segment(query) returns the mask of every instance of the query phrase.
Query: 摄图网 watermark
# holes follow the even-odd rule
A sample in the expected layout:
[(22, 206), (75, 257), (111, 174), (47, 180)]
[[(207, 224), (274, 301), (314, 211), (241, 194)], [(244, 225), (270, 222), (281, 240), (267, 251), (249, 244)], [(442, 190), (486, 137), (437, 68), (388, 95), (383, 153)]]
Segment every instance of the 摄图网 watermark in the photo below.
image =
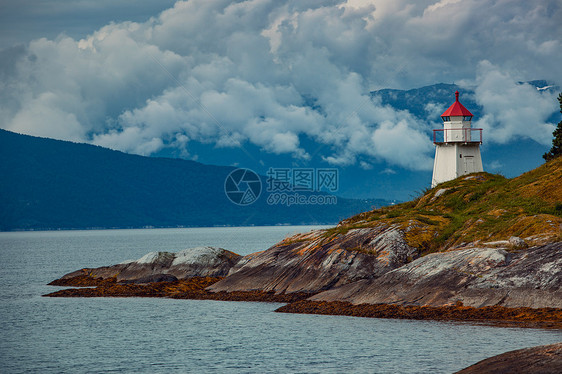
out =
[[(329, 193), (337, 192), (339, 185), (339, 176), (338, 169), (332, 168), (269, 168), (266, 174), (266, 202), (270, 205), (322, 205), (337, 204), (337, 197)], [(229, 200), (235, 204), (243, 206), (253, 204), (260, 197), (262, 190), (262, 180), (258, 174), (249, 169), (236, 169), (227, 176), (224, 186), (225, 193)]]

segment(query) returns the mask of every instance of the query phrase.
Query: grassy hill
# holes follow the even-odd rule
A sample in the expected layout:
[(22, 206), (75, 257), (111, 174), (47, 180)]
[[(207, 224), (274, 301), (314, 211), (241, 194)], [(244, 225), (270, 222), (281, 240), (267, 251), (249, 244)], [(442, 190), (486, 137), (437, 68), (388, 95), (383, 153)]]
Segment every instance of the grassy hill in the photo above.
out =
[(562, 240), (562, 156), (518, 177), (511, 179), (487, 173), (478, 173), (460, 177), (455, 180), (443, 183), (426, 192), (415, 200), (394, 206), (377, 209), (354, 216), (342, 222), (328, 234), (344, 232), (352, 228), (373, 226), (380, 222), (397, 224), (405, 230), (408, 243), (426, 253), (445, 250), (464, 245), (506, 240), (513, 236), (525, 239), (528, 244), (536, 244)]

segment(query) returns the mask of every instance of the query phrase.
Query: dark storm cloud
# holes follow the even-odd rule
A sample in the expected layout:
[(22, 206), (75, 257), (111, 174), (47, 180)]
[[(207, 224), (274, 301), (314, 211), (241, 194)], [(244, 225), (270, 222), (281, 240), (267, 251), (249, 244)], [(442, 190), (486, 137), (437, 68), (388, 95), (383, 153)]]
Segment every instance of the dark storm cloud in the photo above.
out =
[(80, 38), (85, 37), (93, 31), (111, 22), (135, 21), (142, 22), (175, 4), (175, 0), (92, 0), (0, 0), (0, 48), (7, 48), (17, 44), (26, 44), (33, 39), (44, 37), (52, 39), (63, 33), (74, 38)]
[[(11, 98), (10, 106), (0, 102), (0, 127), (31, 134), (89, 142), (130, 152), (152, 154), (167, 144), (188, 149), (190, 140), (230, 147), (250, 142), (269, 152), (308, 159), (316, 149), (305, 149), (301, 143), (303, 135), (325, 146), (320, 155), (335, 166), (356, 163), (360, 157), (413, 169), (430, 169), (432, 145), (427, 132), (441, 109), (428, 102), (429, 118), (415, 118), (406, 111), (397, 111), (370, 99), (369, 90), (385, 87), (410, 88), (443, 81), (475, 87), (476, 100), (484, 106), (485, 114), (479, 123), (488, 130), (488, 140), (502, 143), (525, 136), (547, 145), (553, 125), (544, 121), (557, 109), (554, 96), (516, 82), (540, 78), (561, 84), (561, 9), (559, 2), (479, 1), (360, 1), (191, 0), (179, 3), (148, 20), (113, 22), (82, 37), (64, 36), (34, 39), (23, 49), (7, 51), (13, 58), (0, 65), (3, 72), (2, 91)], [(75, 2), (76, 9), (92, 2)]]

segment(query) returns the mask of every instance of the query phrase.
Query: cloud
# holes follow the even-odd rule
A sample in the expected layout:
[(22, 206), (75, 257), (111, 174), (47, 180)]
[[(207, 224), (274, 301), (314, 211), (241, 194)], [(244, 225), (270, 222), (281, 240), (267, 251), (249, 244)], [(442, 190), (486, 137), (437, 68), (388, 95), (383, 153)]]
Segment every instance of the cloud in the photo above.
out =
[(0, 27), (0, 49), (16, 44), (26, 44), (31, 40), (43, 37), (54, 39), (60, 34), (65, 34), (79, 39), (91, 34), (93, 30), (100, 28), (112, 22), (135, 21), (142, 22), (173, 5), (176, 0), (144, 0), (140, 2), (136, 0), (99, 0), (95, 1), (73, 0), (20, 0), (16, 1), (0, 0)]
[(556, 93), (541, 92), (535, 87), (528, 84), (522, 84), (516, 81), (509, 73), (501, 70), (486, 60), (479, 64), (475, 99), (484, 109), (484, 116), (475, 122), (474, 126), (483, 128), (487, 138), (494, 142), (503, 144), (518, 138), (529, 138), (541, 144), (547, 145), (551, 144), (551, 135), (556, 125), (546, 122), (557, 107)]
[(489, 163), (488, 162), (487, 168), (488, 168), (495, 171), (500, 170), (501, 170), (504, 165), (499, 161), (498, 160), (494, 160)]
[[(479, 123), (491, 139), (500, 143), (526, 136), (546, 145), (552, 126), (544, 121), (556, 110), (556, 100), (516, 81), (542, 78), (561, 85), (560, 2), (449, 1), (363, 0), (300, 1), (256, 0), (184, 0), (149, 19), (109, 23), (81, 38), (64, 33), (55, 38), (37, 38), (24, 47), (3, 49), (0, 67), (0, 127), (16, 132), (87, 142), (147, 156), (166, 147), (176, 147), (182, 154), (197, 157), (188, 149), (194, 141), (219, 147), (242, 147), (251, 143), (272, 154), (288, 154), (301, 161), (319, 157), (337, 166), (357, 163), (364, 168), (377, 162), (415, 170), (430, 170), (433, 147), (429, 138), (431, 125), (405, 111), (388, 108), (370, 97), (369, 90), (386, 87), (411, 88), (443, 81), (473, 81), (476, 97), (485, 112)], [(427, 113), (437, 113), (444, 108), (428, 105)]]
[(408, 122), (401, 121), (395, 124), (390, 122), (384, 122), (379, 128), (375, 130), (372, 136), (372, 142), (378, 151), (377, 153), (388, 160), (392, 160), (394, 164), (407, 167), (416, 170), (431, 170), (433, 166), (433, 158), (428, 155), (433, 149), (432, 144), (427, 140), (427, 136), (422, 132), (409, 126)]
[(360, 161), (359, 164), (360, 168), (364, 169), (365, 170), (369, 170), (373, 169), (373, 165), (372, 165), (369, 163), (364, 161)]
[(390, 168), (386, 168), (379, 173), (384, 174), (391, 175), (396, 174), (398, 173), (394, 170)]

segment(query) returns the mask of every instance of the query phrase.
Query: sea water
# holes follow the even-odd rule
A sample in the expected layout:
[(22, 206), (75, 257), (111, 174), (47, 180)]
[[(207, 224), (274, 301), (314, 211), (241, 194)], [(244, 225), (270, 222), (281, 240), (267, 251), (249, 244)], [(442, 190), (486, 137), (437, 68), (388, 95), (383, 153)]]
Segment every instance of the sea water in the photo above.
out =
[(151, 251), (174, 251), (202, 245), (218, 246), (243, 255), (267, 248), (290, 234), (308, 231), (314, 227), (279, 227), (209, 228), (28, 232), (0, 233), (0, 372), (5, 373), (339, 373), (451, 373), (485, 358), (510, 350), (562, 341), (560, 331), (481, 326), (465, 323), (456, 323), (273, 313), (281, 304), (267, 303), (137, 298), (46, 298), (40, 296), (60, 288), (45, 285), (66, 273), (85, 267), (98, 267), (138, 258)]

